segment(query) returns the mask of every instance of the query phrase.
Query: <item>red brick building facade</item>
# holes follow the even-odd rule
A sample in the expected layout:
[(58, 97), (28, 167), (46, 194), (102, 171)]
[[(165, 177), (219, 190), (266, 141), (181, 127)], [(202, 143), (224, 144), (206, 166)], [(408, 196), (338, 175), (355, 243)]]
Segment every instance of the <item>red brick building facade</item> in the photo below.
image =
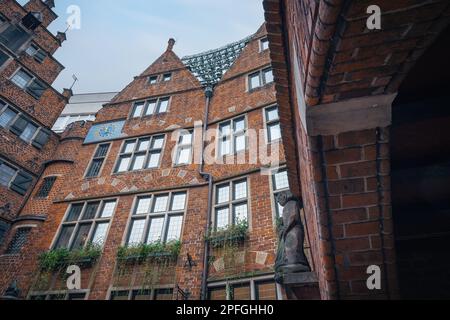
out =
[[(283, 299), (284, 289), (274, 283), (274, 266), (277, 244), (277, 221), (280, 210), (275, 201), (275, 193), (289, 189), (280, 134), (278, 114), (265, 28), (261, 28), (254, 36), (223, 48), (181, 60), (173, 51), (174, 41), (170, 39), (168, 48), (154, 63), (100, 110), (94, 123), (74, 123), (61, 135), (59, 144), (47, 163), (40, 179), (14, 225), (14, 230), (29, 226), (28, 216), (40, 217), (41, 221), (34, 223), (30, 233), (14, 254), (6, 253), (0, 257), (3, 272), (0, 282), (2, 292), (15, 281), (23, 299), (204, 299)], [(65, 272), (68, 260), (81, 267), (81, 287), (76, 291), (67, 289)], [(261, 147), (268, 156), (250, 161), (254, 141), (249, 137), (251, 130), (261, 135)], [(279, 151), (276, 155), (279, 159), (274, 168), (269, 161), (272, 146)], [(9, 232), (9, 243), (14, 242), (15, 232)], [(212, 62), (221, 70), (210, 71)], [(78, 260), (70, 260), (75, 251), (78, 255)], [(238, 165), (239, 156), (248, 159)], [(45, 188), (48, 178), (53, 183)]]
[[(449, 204), (450, 116), (446, 103), (448, 99), (450, 5), (445, 1), (378, 1), (382, 16), (380, 31), (367, 29), (369, 1), (311, 1), (265, 0), (266, 24), (251, 37), (216, 50), (180, 59), (173, 51), (175, 42), (171, 39), (166, 51), (98, 113), (95, 123), (73, 123), (60, 137), (51, 134), (46, 145), (38, 152), (39, 141), (19, 144), (20, 126), (2, 130), (1, 161), (32, 176), (33, 183), (25, 178), (2, 189), (2, 219), (11, 225), (0, 254), (0, 292), (16, 292), (21, 299), (157, 300), (168, 299), (347, 299), (448, 298), (448, 240), (450, 232)], [(50, 128), (65, 104), (65, 99), (50, 88), (35, 102), (39, 84), (52, 82), (59, 67), (48, 55), (41, 66), (26, 55), (14, 56), (1, 69), (1, 99), (11, 106), (45, 128)], [(289, 189), (303, 201), (302, 219), (306, 233), (304, 249), (312, 272), (285, 276), (283, 287), (274, 283), (278, 220), (281, 210), (274, 195)], [(51, 2), (31, 1), (24, 9), (12, 1), (1, 1), (1, 10), (6, 22), (19, 21), (28, 9), (50, 8)], [(35, 29), (35, 40), (50, 56), (60, 43), (43, 29), (55, 15), (45, 10), (42, 25)], [(69, 264), (81, 267), (81, 285), (69, 291), (66, 269)], [(11, 81), (21, 67), (34, 75), (31, 88), (17, 88), (21, 81)], [(374, 266), (380, 270), (380, 288), (370, 288), (366, 283)], [(17, 195), (25, 182), (30, 183), (25, 197)], [(13, 285), (21, 291), (6, 290)]]
[[(318, 285), (322, 299), (448, 298), (449, 280), (447, 271), (449, 267), (447, 242), (450, 229), (449, 216), (448, 128), (450, 123), (447, 106), (449, 79), (448, 48), (450, 13), (449, 1), (316, 1), (265, 0), (264, 5), (284, 141), (292, 191), (303, 198), (313, 260), (317, 267)], [(381, 268), (381, 289), (371, 291), (366, 283), (369, 276), (367, 270), (370, 265)], [(368, 10), (370, 5), (377, 5), (380, 15), (381, 29), (369, 30), (367, 20), (377, 11)], [(291, 284), (301, 293), (304, 283)]]
[[(52, 160), (60, 138), (50, 130), (65, 105), (68, 92), (64, 96), (50, 86), (64, 67), (52, 56), (65, 39), (65, 33), (60, 33), (56, 36), (49, 32), (47, 26), (58, 17), (52, 10), (54, 6), (53, 1), (29, 1), (24, 7), (12, 0), (0, 1), (0, 169), (1, 173), (0, 194), (0, 244), (8, 252), (14, 252), (15, 248), (5, 246), (8, 242), (7, 235), (13, 233), (16, 226), (39, 223), (44, 217), (39, 215), (43, 210), (31, 212), (29, 216), (18, 217), (43, 173), (46, 163)], [(26, 237), (30, 229), (23, 227), (20, 237)], [(6, 275), (2, 271), (2, 278)]]

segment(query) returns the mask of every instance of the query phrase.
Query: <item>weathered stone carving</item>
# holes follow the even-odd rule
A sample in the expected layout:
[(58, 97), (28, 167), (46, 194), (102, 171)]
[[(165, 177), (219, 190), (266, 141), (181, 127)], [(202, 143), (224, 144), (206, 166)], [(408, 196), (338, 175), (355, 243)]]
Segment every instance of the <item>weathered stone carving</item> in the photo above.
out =
[(275, 280), (282, 285), (284, 275), (288, 274), (306, 272), (310, 272), (310, 268), (306, 257), (304, 253), (304, 228), (301, 220), (300, 211), (303, 207), (303, 204), (291, 192), (287, 191), (277, 195), (277, 202), (284, 207), (282, 217), (282, 221), (279, 234), (279, 242), (275, 267)]

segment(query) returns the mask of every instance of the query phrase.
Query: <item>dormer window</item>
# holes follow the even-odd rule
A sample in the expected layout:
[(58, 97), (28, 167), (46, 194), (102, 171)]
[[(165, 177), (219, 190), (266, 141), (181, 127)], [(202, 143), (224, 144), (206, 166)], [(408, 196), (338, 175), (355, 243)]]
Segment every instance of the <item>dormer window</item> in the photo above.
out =
[(267, 38), (264, 38), (260, 40), (260, 52), (262, 52), (269, 49), (269, 42)]

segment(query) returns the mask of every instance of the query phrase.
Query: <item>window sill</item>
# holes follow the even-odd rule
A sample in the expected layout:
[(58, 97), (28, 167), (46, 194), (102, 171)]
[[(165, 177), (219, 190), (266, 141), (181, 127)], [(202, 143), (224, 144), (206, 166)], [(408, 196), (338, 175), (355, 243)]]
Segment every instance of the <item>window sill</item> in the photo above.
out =
[(268, 89), (275, 84), (273, 83), (275, 82), (270, 82), (272, 83), (266, 84), (264, 85), (256, 88), (250, 89), (248, 89), (247, 93), (251, 94), (256, 92), (261, 91)]
[[(131, 171), (121, 172), (112, 173), (111, 176), (123, 176), (129, 174), (139, 173), (143, 173), (152, 171), (162, 169), (159, 167), (155, 168), (152, 168), (136, 170)], [(94, 178), (93, 179), (99, 178), (101, 177), (99, 176)], [(88, 178), (86, 178), (84, 179), (87, 180)], [(88, 179), (92, 179), (90, 178)]]

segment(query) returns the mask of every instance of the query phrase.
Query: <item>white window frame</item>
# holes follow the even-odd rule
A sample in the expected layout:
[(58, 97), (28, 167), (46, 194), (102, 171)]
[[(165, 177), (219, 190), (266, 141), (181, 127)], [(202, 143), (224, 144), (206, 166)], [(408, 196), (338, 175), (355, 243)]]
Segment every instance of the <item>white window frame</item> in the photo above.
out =
[[(267, 37), (266, 37), (259, 39), (259, 46), (260, 52), (264, 52), (268, 50), (269, 50), (269, 41)], [(264, 42), (267, 42), (267, 47), (265, 50), (264, 47)]]
[[(234, 208), (239, 205), (246, 204), (247, 206), (247, 220), (250, 230), (251, 228), (251, 203), (250, 176), (241, 177), (226, 181), (220, 182), (214, 185), (213, 200), (214, 205), (213, 210), (212, 221), (213, 229), (217, 231), (217, 216), (218, 210), (228, 208), (228, 227), (236, 224), (235, 217), (235, 212)], [(246, 198), (235, 199), (234, 191), (234, 185), (244, 182), (246, 182)], [(229, 197), (228, 201), (222, 203), (218, 203), (218, 188), (228, 185), (229, 189)]]
[[(5, 104), (4, 106), (0, 108), (0, 115), (2, 115), (5, 110), (9, 108), (9, 109), (14, 111), (15, 113), (16, 111), (16, 116), (10, 120), (10, 121), (6, 127), (4, 127), (0, 126), (0, 128), (2, 128), (9, 131), (12, 125), (21, 117), (26, 119), (28, 123), (33, 125), (37, 127), (37, 128), (30, 140), (25, 140), (20, 137), (22, 136), (17, 136), (20, 140), (29, 145), (33, 145), (33, 142), (41, 131), (45, 131), (49, 136), (49, 140), (50, 139), (51, 133), (47, 131), (41, 126), (33, 121), (31, 121), (29, 116), (25, 114), (16, 108), (12, 106), (3, 100), (0, 99)], [(15, 135), (12, 131), (11, 133)]]
[[(72, 246), (73, 247), (80, 225), (87, 224), (91, 224), (87, 239), (83, 247), (84, 248), (91, 243), (95, 235), (96, 227), (100, 224), (104, 223), (108, 223), (108, 227), (105, 234), (105, 238), (102, 244), (103, 249), (104, 248), (110, 231), (113, 220), (118, 209), (119, 202), (119, 198), (107, 198), (105, 199), (100, 199), (78, 202), (70, 203), (67, 209), (63, 219), (59, 226), (58, 231), (55, 236), (53, 240), (51, 245), (51, 249), (57, 249), (56, 246), (62, 234), (62, 231), (65, 226), (74, 226), (74, 228), (68, 242), (67, 247), (68, 250), (73, 250)], [(99, 202), (94, 218), (85, 220), (81, 220), (84, 214), (88, 205), (88, 204), (98, 202)], [(104, 204), (108, 202), (112, 202), (115, 201), (115, 206), (113, 211), (110, 217), (106, 217), (104, 218), (100, 217), (100, 213), (104, 208)], [(83, 205), (82, 209), (77, 220), (75, 221), (66, 221), (68, 218), (71, 211), (72, 207), (78, 205)]]
[[(278, 124), (280, 128), (280, 135), (282, 134), (281, 129), (281, 123), (279, 113), (279, 106), (277, 105), (272, 105), (263, 109), (263, 114), (265, 130), (265, 134), (266, 142), (269, 144), (277, 143), (281, 141), (283, 137), (277, 138), (279, 139), (272, 140), (271, 134), (269, 129), (271, 125), (276, 125)], [(270, 109), (274, 109), (277, 108), (278, 118), (274, 120), (269, 120), (267, 116)]]
[[(277, 201), (277, 195), (281, 193), (286, 191), (290, 191), (290, 186), (286, 188), (278, 189), (276, 190), (275, 176), (277, 173), (284, 172), (287, 174), (287, 167), (284, 166), (279, 168), (272, 170), (272, 174), (268, 176), (270, 180), (269, 182), (271, 189), (271, 197), (273, 218), (276, 223), (276, 220), (282, 217), (283, 212), (279, 212), (279, 205)], [(289, 176), (288, 178), (288, 185), (289, 183)]]
[[(217, 132), (217, 138), (218, 136), (216, 147), (216, 158), (221, 158), (238, 154), (242, 152), (247, 152), (249, 147), (248, 134), (248, 123), (247, 114), (243, 115), (224, 121), (218, 123)], [(244, 136), (245, 140), (245, 149), (238, 151), (236, 149), (236, 139), (241, 136)], [(230, 153), (226, 154), (222, 154), (222, 143), (225, 139), (230, 140)], [(243, 119), (244, 121), (244, 129), (239, 131), (235, 131), (235, 123)], [(230, 124), (230, 134), (223, 134), (221, 128), (223, 126), (228, 123)]]
[[(85, 172), (84, 177), (87, 179), (91, 179), (100, 177), (101, 175), (107, 159), (111, 150), (111, 143), (102, 143), (98, 144), (90, 161)], [(99, 159), (103, 159), (102, 165), (101, 165), (98, 173), (96, 176), (88, 177), (88, 174), (95, 160), (101, 160)], [(97, 156), (96, 158), (96, 155), (99, 150), (101, 146), (106, 146), (107, 144), (108, 148), (108, 149), (105, 156)]]
[[(171, 96), (163, 96), (165, 97), (160, 97), (149, 99), (142, 101), (137, 101), (133, 103), (129, 117), (129, 119), (140, 119), (157, 115), (165, 114), (169, 112), (172, 98)], [(146, 114), (148, 109), (148, 107), (151, 102), (156, 102), (155, 107), (155, 108), (152, 113), (148, 115)], [(135, 116), (135, 110), (137, 105), (142, 104), (143, 102), (142, 112), (141, 110), (140, 116)], [(160, 112), (161, 104), (162, 101), (167, 101), (167, 108), (164, 112)]]
[[(12, 84), (24, 91), (32, 97), (37, 100), (41, 99), (44, 93), (43, 91), (42, 95), (40, 97), (36, 97), (27, 91), (29, 87), (35, 80), (39, 80), (43, 85), (44, 83), (45, 87), (44, 91), (49, 90), (49, 86), (43, 81), (37, 78), (34, 74), (22, 67), (19, 67), (12, 75), (9, 79)], [(13, 78), (21, 71), (30, 76), (31, 78), (23, 88), (15, 82), (14, 83)]]
[[(147, 243), (152, 219), (159, 218), (164, 218), (162, 229), (162, 238), (160, 239), (161, 243), (167, 243), (167, 236), (169, 225), (170, 217), (182, 217), (182, 223), (179, 241), (182, 241), (184, 231), (186, 215), (189, 199), (189, 193), (187, 189), (182, 189), (180, 190), (174, 190), (162, 192), (142, 194), (134, 198), (131, 212), (129, 216), (125, 233), (122, 242), (122, 246), (130, 246), (129, 240), (133, 230), (133, 225), (134, 221), (145, 220), (144, 227), (139, 244), (143, 244)], [(174, 195), (185, 193), (185, 199), (184, 208), (179, 210), (171, 210)], [(155, 199), (162, 196), (168, 196), (166, 211), (152, 212), (155, 204)], [(150, 197), (150, 204), (146, 213), (137, 214), (140, 199)], [(131, 246), (136, 245), (134, 242)]]
[[(174, 167), (182, 166), (186, 166), (192, 164), (193, 156), (194, 136), (194, 132), (191, 130), (188, 130), (180, 132), (178, 139), (178, 141), (176, 145), (174, 157), (173, 161)], [(188, 149), (189, 149), (189, 158), (187, 162), (180, 163), (180, 156), (182, 151)], [(182, 144), (183, 138), (183, 137), (187, 135), (191, 135), (190, 143), (186, 143)]]
[[(155, 134), (157, 135), (138, 137), (132, 139), (128, 139), (123, 141), (115, 164), (113, 170), (112, 174), (114, 175), (149, 170), (154, 170), (160, 168), (161, 165), (167, 138), (166, 134)], [(134, 163), (136, 155), (143, 154), (145, 153), (144, 165), (142, 169), (133, 170)], [(151, 154), (157, 152), (158, 150), (160, 154), (157, 167), (151, 168), (147, 168), (148, 163), (150, 159)], [(130, 156), (130, 161), (128, 165), (127, 170), (123, 171), (119, 171), (119, 167), (121, 162), (120, 160), (126, 156)], [(144, 140), (149, 139), (149, 147), (143, 151), (139, 151), (138, 149), (140, 141)], [(158, 138), (163, 138), (163, 143), (161, 148), (152, 148), (153, 141)], [(125, 146), (130, 142), (135, 142), (134, 150), (130, 153), (125, 153)]]
[[(270, 66), (263, 68), (254, 72), (249, 73), (247, 76), (247, 84), (248, 92), (251, 92), (258, 89), (274, 83), (273, 81), (271, 82), (267, 82), (266, 75), (267, 72), (271, 71), (273, 76), (273, 68)], [(251, 79), (256, 76), (259, 76), (259, 85), (256, 87), (252, 87), (251, 84)]]

